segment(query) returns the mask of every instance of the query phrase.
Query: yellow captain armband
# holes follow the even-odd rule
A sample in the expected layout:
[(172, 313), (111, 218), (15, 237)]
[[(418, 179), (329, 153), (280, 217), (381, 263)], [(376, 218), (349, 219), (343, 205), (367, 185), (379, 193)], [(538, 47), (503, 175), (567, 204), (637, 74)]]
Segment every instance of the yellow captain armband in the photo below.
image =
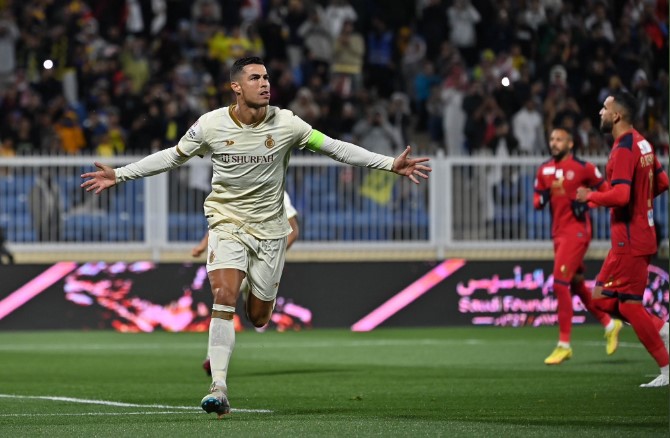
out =
[(325, 141), (326, 135), (317, 130), (313, 129), (308, 140), (307, 144), (307, 148), (313, 151), (319, 151), (322, 147)]

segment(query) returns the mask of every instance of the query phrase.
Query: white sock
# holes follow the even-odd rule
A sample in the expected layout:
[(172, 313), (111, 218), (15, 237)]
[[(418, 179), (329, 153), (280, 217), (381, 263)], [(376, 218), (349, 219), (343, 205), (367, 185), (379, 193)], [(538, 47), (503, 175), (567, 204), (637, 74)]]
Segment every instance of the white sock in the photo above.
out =
[(615, 326), (614, 319), (610, 319), (609, 323), (606, 325), (605, 326), (605, 331), (608, 332), (609, 332), (614, 329)]
[(669, 337), (670, 331), (670, 324), (667, 322), (666, 321), (660, 330), (659, 329), (659, 334), (663, 337), (667, 339)]
[(563, 348), (568, 349), (570, 348), (570, 344), (569, 342), (565, 342), (559, 341), (557, 345), (558, 347), (562, 347)]
[[(212, 318), (210, 322), (208, 348), (212, 376), (212, 380), (216, 386), (220, 388), (226, 393), (227, 389), (226, 381), (229, 362), (235, 343), (235, 333), (233, 319), (229, 320), (218, 318)], [(229, 306), (225, 306), (214, 304), (213, 309), (233, 313), (235, 309)]]
[(669, 366), (667, 365), (660, 369), (661, 374), (665, 376), (665, 377), (669, 377)]

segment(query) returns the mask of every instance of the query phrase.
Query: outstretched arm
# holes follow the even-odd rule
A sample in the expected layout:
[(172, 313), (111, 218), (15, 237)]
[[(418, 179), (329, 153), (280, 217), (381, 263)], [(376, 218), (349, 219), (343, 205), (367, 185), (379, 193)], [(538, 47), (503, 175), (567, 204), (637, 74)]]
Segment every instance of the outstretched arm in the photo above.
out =
[(119, 182), (141, 178), (161, 173), (184, 164), (191, 157), (181, 153), (177, 146), (171, 148), (162, 150), (152, 154), (138, 161), (119, 168), (113, 169), (100, 163), (93, 163), (101, 170), (87, 173), (81, 175), (82, 178), (91, 178), (80, 185), (88, 191), (95, 190), (96, 195)]
[(306, 146), (312, 151), (321, 153), (341, 162), (357, 166), (391, 171), (400, 175), (406, 176), (415, 183), (420, 183), (416, 176), (426, 179), (432, 168), (420, 163), (425, 163), (429, 161), (428, 157), (414, 158), (408, 158), (412, 148), (409, 146), (396, 158), (389, 157), (385, 155), (374, 153), (354, 144), (331, 138), (316, 130), (313, 130)]

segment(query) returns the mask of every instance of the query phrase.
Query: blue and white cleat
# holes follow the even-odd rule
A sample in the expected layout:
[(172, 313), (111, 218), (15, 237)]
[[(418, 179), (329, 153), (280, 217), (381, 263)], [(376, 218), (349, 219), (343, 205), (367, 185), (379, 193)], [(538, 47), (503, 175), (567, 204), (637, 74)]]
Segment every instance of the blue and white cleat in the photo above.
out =
[(217, 387), (213, 384), (210, 389), (210, 394), (207, 395), (202, 399), (201, 404), (202, 409), (207, 413), (216, 413), (219, 419), (225, 415), (230, 413), (230, 405), (226, 395), (220, 387)]

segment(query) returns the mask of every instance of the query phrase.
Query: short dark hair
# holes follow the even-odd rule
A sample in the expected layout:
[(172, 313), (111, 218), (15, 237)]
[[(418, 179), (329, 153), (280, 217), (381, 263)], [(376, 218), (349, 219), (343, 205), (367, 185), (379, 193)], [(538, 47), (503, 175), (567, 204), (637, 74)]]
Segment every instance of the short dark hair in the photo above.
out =
[(633, 123), (634, 116), (636, 112), (637, 108), (637, 101), (635, 97), (630, 93), (624, 90), (619, 90), (611, 94), (612, 98), (613, 96), (614, 101), (622, 110), (622, 117), (626, 122)]
[(559, 130), (565, 132), (567, 135), (569, 140), (572, 141), (574, 136), (573, 131), (569, 128), (563, 125), (557, 125), (552, 128), (552, 130)]
[(242, 72), (245, 66), (254, 64), (261, 65), (265, 65), (263, 61), (260, 57), (252, 56), (254, 57), (246, 57), (236, 60), (231, 68), (230, 73), (230, 81), (234, 82), (239, 74)]

